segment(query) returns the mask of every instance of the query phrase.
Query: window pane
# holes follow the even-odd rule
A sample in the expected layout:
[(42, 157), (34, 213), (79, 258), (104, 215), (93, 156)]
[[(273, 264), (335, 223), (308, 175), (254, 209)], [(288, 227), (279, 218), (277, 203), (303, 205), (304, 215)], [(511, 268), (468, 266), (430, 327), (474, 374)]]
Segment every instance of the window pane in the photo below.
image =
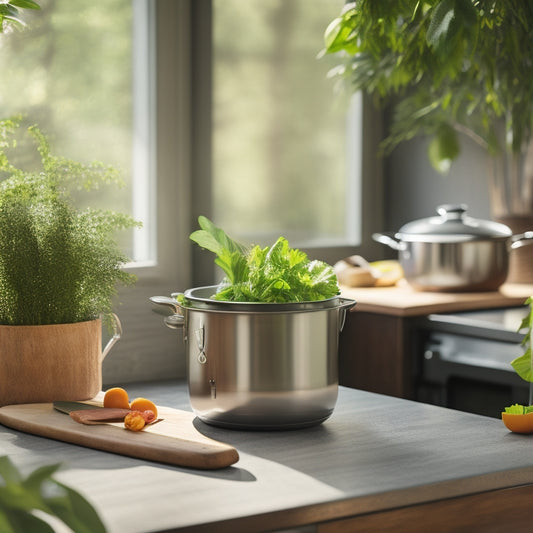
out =
[[(143, 3), (130, 0), (94, 0), (90, 2), (74, 2), (70, 0), (42, 0), (40, 11), (25, 10), (24, 17), (29, 29), (0, 36), (0, 69), (2, 73), (2, 83), (0, 87), (0, 116), (5, 117), (20, 113), (25, 115), (24, 125), (37, 124), (50, 138), (53, 153), (83, 162), (98, 161), (120, 168), (125, 184), (124, 188), (106, 187), (91, 194), (89, 202), (92, 207), (107, 208), (132, 214), (137, 217), (140, 209), (133, 210), (133, 183), (141, 177), (132, 175), (134, 169), (145, 173), (141, 180), (146, 181), (147, 177), (141, 161), (138, 166), (133, 165), (134, 121), (133, 108), (138, 109), (141, 101), (134, 98), (132, 81), (139, 65), (133, 62), (134, 40), (133, 31), (134, 9), (142, 8)], [(140, 260), (148, 259), (145, 247), (141, 253), (134, 250), (134, 236), (139, 239), (139, 229), (121, 237), (127, 255)], [(150, 226), (145, 214), (143, 222)]]
[(215, 221), (232, 235), (248, 242), (269, 243), (280, 235), (286, 236), (293, 246), (356, 244), (359, 238), (358, 215), (358, 174), (359, 158), (354, 158), (354, 150), (347, 150), (348, 142), (355, 146), (358, 129), (349, 119), (346, 102), (335, 94), (327, 73), (332, 66), (327, 57), (318, 60), (317, 55), (323, 46), (323, 34), (329, 22), (340, 12), (344, 0), (214, 0), (213, 206)]

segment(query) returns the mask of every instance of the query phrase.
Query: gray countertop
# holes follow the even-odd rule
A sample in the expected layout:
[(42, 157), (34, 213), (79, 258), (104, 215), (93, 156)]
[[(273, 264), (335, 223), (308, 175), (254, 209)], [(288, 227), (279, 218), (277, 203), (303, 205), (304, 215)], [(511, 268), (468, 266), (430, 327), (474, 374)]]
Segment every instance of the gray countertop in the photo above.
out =
[[(215, 531), (262, 531), (295, 527), (321, 520), (328, 520), (526, 484), (533, 482), (533, 437), (511, 434), (499, 420), (342, 387), (336, 408), (330, 419), (317, 427), (281, 432), (237, 431), (212, 427), (195, 420), (197, 429), (209, 437), (231, 444), (238, 449), (241, 458), (234, 466), (218, 471), (203, 471), (172, 467), (98, 451), (22, 433), (0, 426), (0, 454), (6, 454), (26, 473), (40, 465), (61, 462), (64, 466), (56, 477), (80, 491), (95, 505), (110, 532), (123, 533), (158, 531), (176, 531), (196, 526), (196, 530)], [(125, 386), (132, 397), (144, 395), (159, 404), (181, 409), (190, 409), (185, 383), (163, 382)]]

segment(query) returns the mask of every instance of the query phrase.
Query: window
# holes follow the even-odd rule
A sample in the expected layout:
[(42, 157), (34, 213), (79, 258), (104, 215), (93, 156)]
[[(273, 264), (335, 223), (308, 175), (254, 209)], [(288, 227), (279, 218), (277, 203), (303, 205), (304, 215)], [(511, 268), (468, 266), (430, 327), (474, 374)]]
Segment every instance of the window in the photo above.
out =
[[(334, 83), (326, 77), (332, 63), (330, 57), (316, 58), (323, 46), (323, 34), (330, 21), (339, 14), (344, 2), (340, 0), (246, 0), (199, 0), (192, 3), (193, 151), (192, 218), (194, 228), (198, 214), (206, 214), (238, 240), (267, 245), (283, 234), (292, 246), (304, 249), (311, 257), (332, 262), (351, 254), (380, 254), (369, 235), (382, 227), (381, 174), (377, 151), (380, 134), (380, 120), (362, 97), (336, 93)], [(193, 286), (212, 284), (216, 276), (210, 255), (193, 250)]]
[[(174, 214), (188, 201), (181, 199), (177, 174), (189, 175), (185, 169), (187, 147), (170, 149), (164, 140), (168, 135), (187, 139), (188, 122), (176, 112), (176, 103), (187, 96), (182, 86), (176, 91), (184, 96), (166, 95), (163, 88), (182, 75), (176, 71), (184, 66), (176, 58), (183, 51), (174, 40), (178, 19), (187, 32), (189, 20), (183, 2), (154, 2), (147, 0), (94, 0), (90, 2), (73, 2), (69, 0), (40, 0), (41, 10), (23, 12), (28, 29), (0, 36), (2, 80), (0, 91), (0, 115), (5, 117), (20, 113), (25, 114), (24, 125), (37, 124), (49, 136), (54, 153), (85, 162), (98, 160), (121, 169), (125, 184), (123, 189), (105, 188), (91, 195), (91, 206), (131, 213), (143, 223), (143, 228), (121, 236), (123, 249), (134, 261), (129, 267), (140, 277), (135, 287), (121, 289), (117, 303), (117, 312), (123, 325), (124, 337), (111, 352), (104, 363), (104, 379), (107, 383), (183, 375), (184, 361), (179, 360), (179, 335), (165, 328), (160, 317), (152, 314), (148, 297), (155, 294), (168, 294), (188, 284), (187, 253), (177, 254), (187, 245), (172, 224), (185, 229), (187, 214)], [(161, 88), (156, 85), (156, 64), (164, 64)], [(157, 90), (166, 110), (157, 117)], [(163, 50), (166, 56), (156, 61), (157, 50)], [(164, 26), (170, 13), (172, 28)], [(156, 17), (160, 18), (160, 31), (156, 32)], [(172, 119), (168, 118), (169, 101), (173, 112)], [(177, 266), (178, 256), (183, 260), (184, 267)], [(156, 46), (158, 38), (166, 40)], [(154, 131), (161, 126), (161, 135)]]
[(146, 22), (148, 7), (145, 2), (126, 0), (102, 0), (94, 2), (81, 2), (41, 0), (41, 10), (24, 13), (30, 29), (13, 32), (1, 40), (0, 68), (3, 74), (0, 95), (0, 110), (3, 117), (23, 113), (25, 125), (37, 124), (50, 137), (54, 153), (85, 162), (96, 160), (115, 166), (123, 172), (124, 188), (107, 188), (90, 199), (93, 205), (128, 212), (143, 222), (143, 229), (131, 231), (123, 240), (123, 245), (129, 257), (137, 261), (154, 261), (155, 251), (147, 236), (153, 235), (149, 165), (146, 155), (149, 145), (149, 116), (148, 35)]
[(352, 214), (360, 211), (358, 192), (360, 188), (360, 158), (348, 158), (358, 150), (359, 141), (353, 138), (360, 124), (361, 108), (355, 104), (348, 113), (346, 99), (334, 94), (332, 81), (326, 78), (332, 64), (328, 55), (318, 61), (317, 56), (323, 45), (322, 35), (329, 22), (340, 13), (343, 0), (213, 0), (213, 184), (213, 215), (217, 222), (231, 234), (245, 241), (271, 244), (282, 234), (297, 246), (357, 245), (360, 240), (359, 219)]

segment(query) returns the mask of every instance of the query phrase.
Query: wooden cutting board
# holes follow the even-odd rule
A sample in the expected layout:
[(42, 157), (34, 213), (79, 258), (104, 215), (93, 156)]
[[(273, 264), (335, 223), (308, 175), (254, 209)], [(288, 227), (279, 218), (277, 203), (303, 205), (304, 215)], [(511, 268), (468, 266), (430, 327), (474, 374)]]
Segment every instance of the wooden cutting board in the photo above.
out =
[(231, 446), (211, 439), (200, 433), (193, 425), (195, 415), (191, 412), (158, 406), (158, 417), (162, 421), (146, 426), (142, 431), (136, 432), (125, 429), (123, 423), (109, 423), (94, 425), (86, 425), (75, 422), (70, 416), (55, 410), (52, 403), (38, 403), (34, 404), (9, 405), (0, 408), (0, 423), (8, 427), (25, 432), (70, 443), (128, 456), (179, 466), (201, 469), (218, 469), (230, 466), (240, 459), (237, 450)]
[(368, 312), (405, 317), (410, 316), (421, 316), (433, 313), (453, 312), (502, 307), (510, 307), (523, 305), (528, 296), (533, 294), (533, 285), (509, 284), (502, 285), (498, 291), (458, 293), (434, 292), (417, 291), (410, 287), (405, 280), (401, 280), (396, 287), (388, 287), (354, 288), (341, 286), (341, 296), (354, 299), (357, 303), (351, 312)]

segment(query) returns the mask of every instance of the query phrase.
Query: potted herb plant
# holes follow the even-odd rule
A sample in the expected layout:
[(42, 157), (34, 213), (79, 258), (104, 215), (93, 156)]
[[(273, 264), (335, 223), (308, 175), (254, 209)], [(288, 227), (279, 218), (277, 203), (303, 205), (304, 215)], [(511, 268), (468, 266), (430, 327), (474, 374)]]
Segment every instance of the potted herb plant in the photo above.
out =
[[(459, 155), (462, 136), (468, 136), (487, 150), (489, 165), (487, 173), (493, 217), (511, 227), (514, 234), (533, 229), (533, 175), (531, 134), (533, 122), (533, 86), (530, 75), (533, 52), (533, 4), (526, 0), (379, 0), (358, 0), (346, 4), (339, 17), (332, 21), (325, 33), (325, 52), (338, 55), (340, 62), (331, 74), (346, 80), (353, 91), (361, 90), (370, 95), (379, 103), (388, 105), (392, 112), (389, 134), (383, 144), (385, 153), (404, 141), (419, 135), (429, 136), (428, 154), (433, 166), (443, 172), (448, 171), (453, 160)], [(509, 280), (533, 282), (533, 247), (527, 246), (512, 252)], [(523, 269), (519, 267), (528, 252), (532, 256)]]
[(42, 168), (30, 172), (11, 163), (11, 157), (17, 145), (15, 135), (21, 129), (17, 120), (1, 120), (0, 125), (0, 241), (0, 404), (90, 398), (101, 390), (101, 316), (111, 318), (117, 283), (131, 284), (135, 277), (121, 269), (127, 258), (121, 251), (115, 239), (116, 230), (134, 227), (137, 223), (129, 216), (108, 211), (75, 208), (71, 191), (87, 190), (118, 181), (117, 171), (100, 163), (84, 164), (52, 155), (47, 139), (37, 127), (28, 130), (40, 155)]

